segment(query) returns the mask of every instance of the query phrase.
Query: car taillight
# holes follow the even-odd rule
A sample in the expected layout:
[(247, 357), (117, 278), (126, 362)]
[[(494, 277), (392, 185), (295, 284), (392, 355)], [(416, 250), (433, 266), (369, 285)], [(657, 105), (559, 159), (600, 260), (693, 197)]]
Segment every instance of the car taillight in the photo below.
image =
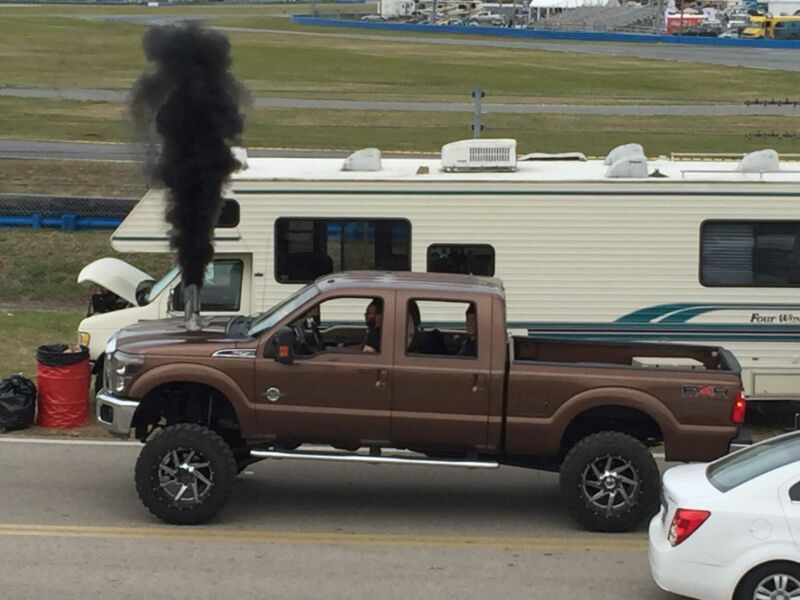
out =
[(668, 534), (668, 542), (674, 547), (680, 544), (688, 538), (709, 518), (711, 513), (709, 511), (686, 509), (677, 509), (672, 521)]
[(735, 398), (732, 413), (732, 421), (736, 424), (742, 424), (745, 419), (746, 407), (747, 405), (744, 390), (739, 390), (739, 391)]

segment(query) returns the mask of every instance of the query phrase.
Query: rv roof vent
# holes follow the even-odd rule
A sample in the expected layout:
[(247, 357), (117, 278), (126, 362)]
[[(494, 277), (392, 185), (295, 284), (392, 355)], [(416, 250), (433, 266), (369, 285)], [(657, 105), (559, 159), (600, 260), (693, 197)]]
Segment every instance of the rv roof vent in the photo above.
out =
[(769, 149), (757, 151), (745, 155), (738, 166), (736, 171), (743, 172), (751, 172), (755, 173), (772, 172), (780, 171), (779, 156), (775, 150)]
[(606, 172), (606, 177), (611, 178), (648, 178), (648, 173), (647, 160), (642, 156), (628, 156), (618, 160), (609, 166)]
[(240, 165), (238, 170), (242, 170), (247, 169), (248, 165), (248, 157), (246, 149), (243, 147), (233, 146), (231, 149), (234, 158)]
[(381, 153), (379, 149), (375, 148), (365, 148), (355, 152), (346, 158), (342, 167), (342, 171), (381, 171)]
[(611, 150), (606, 157), (604, 163), (606, 165), (612, 165), (624, 157), (645, 157), (642, 145), (635, 143), (630, 143), (628, 144), (620, 145)]
[(483, 171), (487, 170), (512, 171), (516, 170), (516, 140), (510, 139), (472, 139), (450, 143), (443, 146), (441, 156), (442, 166), (445, 171)]

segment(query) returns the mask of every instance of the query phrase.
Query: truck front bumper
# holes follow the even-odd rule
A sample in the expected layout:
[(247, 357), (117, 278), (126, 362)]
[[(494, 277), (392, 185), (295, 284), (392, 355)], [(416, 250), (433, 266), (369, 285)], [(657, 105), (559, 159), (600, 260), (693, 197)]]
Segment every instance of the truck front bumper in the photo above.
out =
[(113, 435), (126, 438), (129, 436), (132, 421), (135, 413), (139, 405), (138, 401), (120, 398), (113, 395), (105, 390), (101, 390), (96, 397), (96, 412), (98, 423)]

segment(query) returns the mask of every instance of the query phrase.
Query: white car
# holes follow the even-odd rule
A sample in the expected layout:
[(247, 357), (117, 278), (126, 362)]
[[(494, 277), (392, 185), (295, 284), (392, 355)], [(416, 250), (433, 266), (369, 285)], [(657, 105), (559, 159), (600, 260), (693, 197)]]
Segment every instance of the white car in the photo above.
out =
[(649, 531), (651, 571), (657, 584), (666, 591), (703, 600), (800, 600), (800, 432), (794, 432), (761, 442), (710, 463), (682, 465), (668, 470), (664, 475), (661, 513), (651, 520)]

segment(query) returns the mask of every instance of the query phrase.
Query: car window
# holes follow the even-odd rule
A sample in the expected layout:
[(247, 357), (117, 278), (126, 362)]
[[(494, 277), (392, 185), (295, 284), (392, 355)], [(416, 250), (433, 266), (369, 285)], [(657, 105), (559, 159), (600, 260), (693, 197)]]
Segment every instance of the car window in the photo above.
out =
[(253, 323), (247, 334), (252, 337), (257, 336), (274, 326), (282, 319), (287, 316), (319, 294), (319, 291), (315, 285), (309, 285), (299, 290), (285, 301), (274, 306), (270, 309), (259, 315)]
[(789, 492), (790, 500), (794, 502), (800, 502), (800, 481), (791, 488)]
[(370, 354), (380, 354), (382, 345), (384, 301), (378, 297), (363, 297), (349, 296), (329, 298), (315, 305), (290, 323), (295, 335), (295, 354), (297, 358), (314, 356), (326, 352), (358, 352)]
[(800, 460), (800, 431), (782, 436), (776, 437), (725, 457), (710, 464), (707, 469), (706, 474), (711, 484), (722, 492), (726, 492), (769, 472)]
[(145, 304), (148, 304), (154, 301), (175, 278), (179, 272), (179, 266), (175, 266), (157, 282), (151, 288), (148, 293)]
[(447, 356), (463, 358), (476, 358), (478, 354), (477, 331), (477, 313), (475, 304), (467, 301), (431, 301), (423, 299), (411, 299), (406, 306), (406, 355), (426, 355)]
[[(243, 273), (243, 261), (236, 259), (219, 259), (211, 262), (207, 267), (201, 292), (201, 310), (216, 312), (235, 312), (239, 311)], [(184, 309), (183, 298), (183, 286), (181, 282), (176, 288), (174, 309), (180, 311)]]

